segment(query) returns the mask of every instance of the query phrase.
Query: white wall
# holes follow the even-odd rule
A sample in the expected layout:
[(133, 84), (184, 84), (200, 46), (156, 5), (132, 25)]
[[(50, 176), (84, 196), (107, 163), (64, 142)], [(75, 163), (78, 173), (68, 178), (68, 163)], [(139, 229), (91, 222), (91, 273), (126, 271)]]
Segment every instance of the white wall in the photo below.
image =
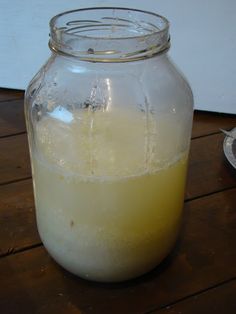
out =
[(170, 53), (175, 62), (184, 73), (192, 86), (195, 98), (195, 107), (199, 109), (223, 112), (236, 113), (236, 61), (235, 57), (236, 51), (236, 0), (230, 0), (147, 0), (143, 1), (133, 0), (118, 0), (114, 1), (92, 0), (81, 1), (75, 0), (21, 0), (0, 0), (0, 86), (5, 87), (25, 89), (29, 81), (49, 55), (49, 50), (47, 45), (49, 32), (48, 21), (53, 15), (66, 10), (92, 6), (114, 6), (132, 7), (154, 11), (167, 17), (171, 23), (171, 33), (172, 45)]

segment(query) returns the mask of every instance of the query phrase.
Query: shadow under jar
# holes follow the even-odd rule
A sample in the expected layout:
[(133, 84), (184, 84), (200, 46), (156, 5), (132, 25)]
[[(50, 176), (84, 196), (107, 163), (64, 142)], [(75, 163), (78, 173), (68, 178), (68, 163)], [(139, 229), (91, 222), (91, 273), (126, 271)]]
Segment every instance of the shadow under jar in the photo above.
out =
[(109, 282), (122, 281), (136, 277), (152, 269), (163, 260), (170, 251), (175, 242), (181, 220), (187, 163), (193, 112), (193, 99), (190, 87), (170, 60), (167, 54), (170, 44), (168, 29), (169, 25), (165, 18), (153, 13), (138, 10), (121, 8), (89, 8), (62, 13), (54, 17), (50, 23), (51, 31), (49, 45), (52, 51), (51, 57), (30, 83), (26, 93), (25, 108), (32, 167), (38, 230), (45, 247), (54, 259), (66, 269), (75, 274), (90, 280)]

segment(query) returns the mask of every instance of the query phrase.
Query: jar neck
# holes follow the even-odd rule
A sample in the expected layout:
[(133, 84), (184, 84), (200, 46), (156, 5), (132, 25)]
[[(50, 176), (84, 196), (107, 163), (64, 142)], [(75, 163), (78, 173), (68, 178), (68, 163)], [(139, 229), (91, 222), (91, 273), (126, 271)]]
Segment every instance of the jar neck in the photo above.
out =
[(50, 37), (49, 46), (52, 51), (65, 55), (75, 57), (83, 61), (98, 62), (124, 62), (135, 61), (155, 56), (168, 50), (170, 46), (169, 33), (169, 22), (163, 17), (153, 13), (139, 10), (122, 8), (110, 8), (92, 8), (76, 10), (63, 13), (56, 16), (50, 21)]

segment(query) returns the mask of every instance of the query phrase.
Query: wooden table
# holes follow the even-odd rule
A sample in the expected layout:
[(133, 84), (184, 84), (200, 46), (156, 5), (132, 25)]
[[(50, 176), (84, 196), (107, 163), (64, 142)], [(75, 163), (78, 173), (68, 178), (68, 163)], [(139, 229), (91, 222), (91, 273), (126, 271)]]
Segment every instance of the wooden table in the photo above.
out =
[(236, 313), (236, 172), (224, 158), (222, 147), (224, 137), (219, 128), (231, 129), (236, 126), (236, 116), (223, 115), (200, 112), (195, 112), (191, 146), (191, 152), (186, 193), (183, 224), (179, 238), (172, 253), (161, 265), (151, 272), (135, 280), (120, 284), (100, 284), (85, 281), (70, 274), (57, 265), (46, 252), (39, 238), (36, 227), (30, 165), (23, 111), (23, 92), (0, 89), (0, 313), (51, 313), (97, 313), (108, 314), (135, 313), (181, 314), (208, 313)]

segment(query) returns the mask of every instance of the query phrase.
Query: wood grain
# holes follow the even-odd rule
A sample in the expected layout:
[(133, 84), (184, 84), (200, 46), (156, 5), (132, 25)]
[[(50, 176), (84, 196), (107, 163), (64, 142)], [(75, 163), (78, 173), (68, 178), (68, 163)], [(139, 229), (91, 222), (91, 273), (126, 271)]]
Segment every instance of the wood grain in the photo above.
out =
[(19, 133), (26, 132), (25, 120), (24, 116), (23, 105), (23, 100), (17, 100), (15, 101), (5, 102), (0, 102), (0, 137), (12, 135)]
[(236, 115), (222, 114), (214, 114), (210, 112), (199, 111), (195, 111), (193, 125), (192, 136), (193, 138), (219, 132), (219, 128), (229, 130), (235, 127), (236, 127)]
[(236, 252), (235, 248), (236, 232), (236, 215), (235, 211), (236, 197), (236, 188), (186, 203), (183, 224), (179, 239), (171, 255), (158, 267), (150, 273), (135, 280), (121, 284), (99, 284), (87, 282), (72, 275), (65, 271), (54, 262), (42, 247), (15, 254), (0, 259), (0, 271), (1, 285), (0, 308), (2, 313), (94, 313), (98, 314), (115, 313), (144, 313), (156, 310), (190, 295), (195, 294), (203, 290), (219, 284), (236, 276)]
[(100, 284), (85, 281), (68, 273), (55, 263), (42, 246), (37, 232), (31, 179), (27, 180), (31, 175), (27, 139), (26, 134), (16, 135), (26, 131), (23, 110), (24, 91), (0, 89), (0, 283), (0, 313), (34, 313), (38, 314), (53, 313), (72, 314), (76, 313), (115, 314), (163, 313), (181, 314), (210, 313), (221, 314), (236, 313), (236, 252), (235, 248), (236, 238), (236, 172), (225, 160), (222, 149), (223, 137), (218, 128), (231, 129), (236, 126), (236, 116), (215, 114), (199, 111), (195, 112), (194, 117), (188, 179), (183, 222), (179, 238), (171, 253), (162, 264), (148, 274), (134, 280), (120, 284)]
[(223, 151), (223, 146), (224, 134), (216, 134), (211, 136), (203, 137), (199, 138), (191, 141), (190, 159), (189, 166), (187, 185), (186, 194), (186, 199), (190, 199), (218, 191), (236, 186), (236, 172), (234, 168), (226, 161)]
[[(25, 131), (25, 125), (23, 109), (23, 91), (17, 91), (11, 92), (11, 90), (0, 89), (0, 136), (4, 135), (9, 135), (24, 131)], [(236, 115), (218, 114), (213, 114), (209, 112), (195, 111), (194, 116), (193, 124), (192, 137), (194, 138), (211, 134), (220, 132), (218, 128), (221, 128), (229, 130), (236, 126)], [(6, 101), (9, 100), (13, 100), (15, 99), (20, 99), (20, 101)]]
[(218, 314), (230, 314), (236, 313), (236, 302), (235, 298), (236, 294), (236, 280), (234, 280), (222, 285), (195, 296), (187, 299), (172, 306), (168, 306), (168, 307), (162, 310), (150, 312), (153, 314), (190, 314), (188, 313), (195, 314), (207, 314), (211, 313)]
[(13, 253), (36, 244), (41, 243), (37, 231), (35, 217), (34, 203), (32, 187), (32, 180), (25, 180), (27, 181), (18, 182), (8, 185), (0, 186), (0, 252), (0, 256)]
[(24, 97), (24, 91), (22, 90), (8, 89), (4, 88), (0, 88), (0, 102), (3, 101), (19, 99), (23, 99)]
[[(190, 161), (189, 165), (188, 182), (186, 192), (186, 199), (198, 197), (202, 195), (211, 193), (236, 186), (236, 176), (235, 171), (225, 160), (222, 147), (224, 138), (223, 134), (217, 134), (193, 140), (191, 144)], [(27, 138), (26, 133), (22, 135), (9, 137), (0, 139), (0, 184), (22, 179), (27, 178), (31, 176), (30, 165), (28, 150)]]
[(17, 180), (23, 179), (31, 176), (31, 172), (29, 156), (27, 138), (26, 134), (22, 134), (24, 135), (13, 136), (5, 138), (0, 138), (0, 184), (11, 182)]

